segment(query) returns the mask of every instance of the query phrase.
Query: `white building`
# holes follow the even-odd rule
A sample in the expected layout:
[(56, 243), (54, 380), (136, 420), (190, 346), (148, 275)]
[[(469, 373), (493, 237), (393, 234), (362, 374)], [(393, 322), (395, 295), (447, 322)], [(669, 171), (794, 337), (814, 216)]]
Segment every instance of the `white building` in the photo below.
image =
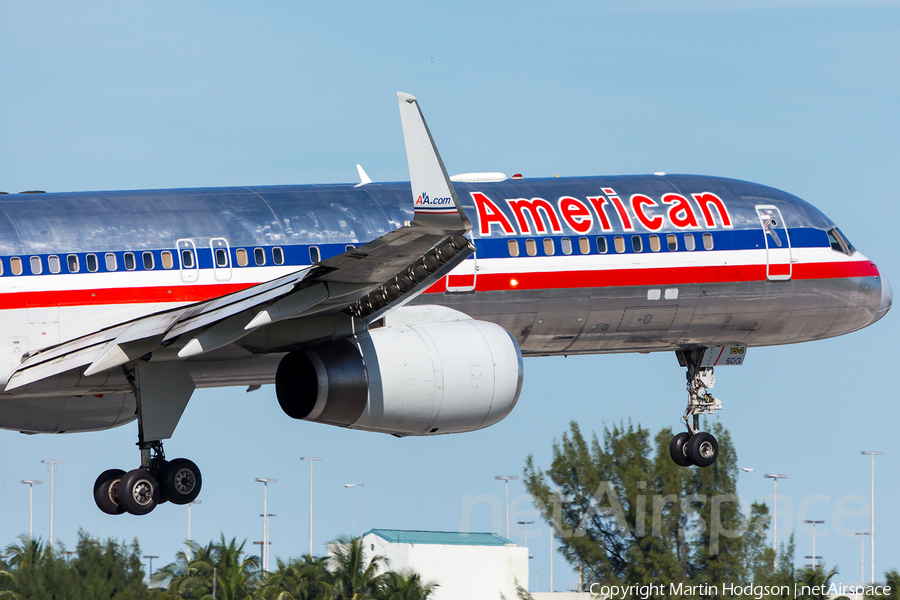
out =
[(528, 583), (528, 549), (517, 546), (504, 537), (489, 533), (467, 533), (374, 529), (364, 534), (363, 541), (366, 556), (383, 555), (389, 560), (389, 570), (400, 571), (408, 569), (420, 574), (424, 583), (436, 582), (439, 586), (432, 597), (436, 600), (479, 599), (500, 600), (501, 594), (508, 600), (517, 600), (516, 583), (526, 587)]

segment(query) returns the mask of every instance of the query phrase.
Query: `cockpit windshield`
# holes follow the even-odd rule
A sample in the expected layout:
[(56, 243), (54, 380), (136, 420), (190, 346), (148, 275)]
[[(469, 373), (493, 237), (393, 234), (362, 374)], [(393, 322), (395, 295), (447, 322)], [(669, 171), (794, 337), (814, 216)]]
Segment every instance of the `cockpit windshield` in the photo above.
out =
[(849, 255), (851, 255), (857, 251), (843, 233), (836, 227), (835, 227), (825, 232), (827, 233), (830, 245), (833, 250)]

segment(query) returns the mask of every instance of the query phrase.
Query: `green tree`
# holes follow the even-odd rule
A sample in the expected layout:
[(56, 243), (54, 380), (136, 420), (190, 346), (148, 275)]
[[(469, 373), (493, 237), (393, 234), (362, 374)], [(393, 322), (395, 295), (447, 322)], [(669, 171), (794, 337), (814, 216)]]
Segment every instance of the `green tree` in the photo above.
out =
[(815, 568), (809, 567), (805, 567), (796, 572), (795, 577), (798, 592), (795, 598), (802, 600), (826, 600), (828, 597), (827, 590), (831, 580), (838, 572), (836, 567), (826, 571), (824, 565), (818, 563)]
[(419, 574), (411, 572), (399, 572), (389, 571), (385, 573), (385, 580), (383, 589), (379, 598), (383, 600), (427, 600), (432, 597), (434, 591), (438, 586), (434, 583), (423, 583)]
[(890, 588), (890, 592), (886, 594), (870, 595), (865, 596), (868, 598), (880, 600), (900, 600), (900, 574), (897, 569), (891, 569), (885, 573), (885, 585)]
[(223, 533), (218, 543), (211, 543), (204, 547), (192, 542), (190, 561), (182, 550), (176, 556), (176, 561), (163, 567), (154, 576), (154, 581), (159, 583), (167, 582), (166, 590), (169, 595), (179, 598), (198, 600), (212, 597), (213, 581), (215, 577), (216, 589), (216, 600), (246, 600), (254, 597), (260, 579), (258, 558), (254, 554), (242, 559), (242, 553), (245, 542), (238, 544), (234, 538), (227, 542)]
[(333, 588), (334, 598), (338, 600), (358, 600), (378, 598), (385, 584), (386, 577), (383, 573), (379, 575), (379, 571), (386, 570), (388, 565), (387, 559), (379, 554), (367, 559), (365, 555), (361, 538), (353, 538), (349, 540), (343, 539), (337, 540), (331, 544), (330, 570), (333, 576)]
[(278, 600), (311, 600), (332, 598), (332, 582), (333, 578), (327, 567), (328, 557), (314, 557), (308, 554), (303, 556), (298, 560), (291, 560), (287, 563), (277, 558), (277, 570), (266, 578), (262, 593), (263, 597)]

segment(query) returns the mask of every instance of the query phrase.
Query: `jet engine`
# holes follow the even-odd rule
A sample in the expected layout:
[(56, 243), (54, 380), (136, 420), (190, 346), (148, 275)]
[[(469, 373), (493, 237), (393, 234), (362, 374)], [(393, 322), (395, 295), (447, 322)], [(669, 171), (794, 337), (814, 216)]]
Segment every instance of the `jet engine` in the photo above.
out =
[(426, 435), (473, 431), (497, 423), (511, 412), (520, 394), (523, 374), (522, 356), (518, 345), (508, 332), (496, 324), (466, 318), (462, 320), (416, 324), (398, 324), (375, 328), (350, 338), (287, 354), (282, 360), (276, 372), (276, 394), (282, 409), (293, 418), (401, 436)]

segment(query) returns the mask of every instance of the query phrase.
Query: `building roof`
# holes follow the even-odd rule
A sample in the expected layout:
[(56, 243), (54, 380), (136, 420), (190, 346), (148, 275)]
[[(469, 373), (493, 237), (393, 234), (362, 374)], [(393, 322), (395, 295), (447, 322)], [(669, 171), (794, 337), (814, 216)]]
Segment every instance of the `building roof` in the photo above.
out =
[(487, 546), (505, 546), (513, 542), (497, 534), (473, 532), (469, 533), (407, 530), (383, 529), (371, 529), (368, 533), (374, 534), (391, 543), (427, 544), (450, 545)]

